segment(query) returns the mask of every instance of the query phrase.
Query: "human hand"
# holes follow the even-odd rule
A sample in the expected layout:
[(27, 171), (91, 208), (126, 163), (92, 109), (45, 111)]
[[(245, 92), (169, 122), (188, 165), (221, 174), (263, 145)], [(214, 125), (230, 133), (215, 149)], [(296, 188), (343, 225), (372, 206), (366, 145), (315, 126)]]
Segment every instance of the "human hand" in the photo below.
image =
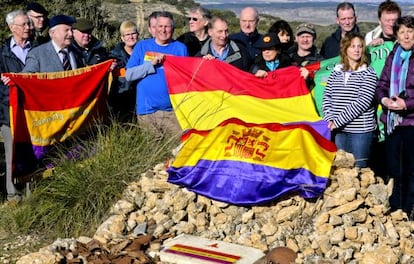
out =
[(328, 121), (328, 128), (332, 131), (337, 128), (335, 124), (331, 121)]
[(268, 76), (268, 73), (266, 71), (262, 70), (258, 70), (255, 74), (256, 77), (260, 78), (264, 78)]
[(1, 81), (6, 85), (8, 85), (10, 82), (11, 81), (9, 77), (7, 77), (2, 74), (1, 75)]
[(113, 71), (118, 65), (117, 61), (115, 60), (114, 59), (109, 69), (109, 71)]
[(368, 45), (369, 46), (378, 46), (383, 44), (384, 42), (385, 41), (381, 38), (375, 38), (377, 39), (373, 39)]
[(201, 58), (208, 60), (212, 60), (216, 58), (212, 55), (210, 54), (206, 54), (208, 55), (205, 55)]
[(301, 67), (300, 70), (300, 74), (305, 80), (309, 75), (309, 70), (304, 67)]
[(398, 96), (394, 96), (390, 98), (386, 97), (382, 98), (381, 103), (390, 110), (395, 111), (399, 111), (406, 110), (406, 105), (405, 100)]
[(157, 65), (158, 64), (162, 64), (164, 62), (165, 58), (165, 54), (159, 53), (157, 53), (154, 57), (151, 62), (153, 66)]

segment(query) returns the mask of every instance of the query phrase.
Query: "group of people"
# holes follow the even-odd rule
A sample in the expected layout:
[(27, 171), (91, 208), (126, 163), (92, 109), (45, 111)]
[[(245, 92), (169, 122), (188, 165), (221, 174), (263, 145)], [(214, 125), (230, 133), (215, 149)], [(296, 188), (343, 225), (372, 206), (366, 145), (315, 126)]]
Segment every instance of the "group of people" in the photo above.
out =
[[(327, 121), (337, 147), (353, 154), (359, 167), (366, 167), (370, 165), (370, 159), (373, 155), (384, 155), (386, 166), (384, 175), (389, 179), (393, 179), (394, 183), (393, 193), (390, 199), (391, 208), (403, 210), (409, 214), (410, 218), (414, 217), (414, 155), (414, 142), (412, 137), (414, 130), (414, 76), (414, 57), (412, 53), (414, 48), (414, 16), (401, 16), (401, 10), (396, 2), (386, 0), (379, 5), (378, 10), (379, 26), (366, 34), (365, 38), (359, 33), (358, 27), (350, 25), (356, 22), (355, 11), (349, 3), (338, 4), (337, 15), (337, 21), (341, 28), (347, 28), (349, 32), (341, 36), (339, 29), (326, 40), (321, 51), (322, 56), (331, 56), (334, 46), (332, 41), (340, 39), (339, 48), (340, 64), (336, 65), (328, 79), (323, 98), (323, 118)], [(370, 65), (366, 47), (383, 45), (387, 40), (395, 44), (387, 57), (381, 73), (378, 77)], [(384, 124), (385, 136), (385, 147), (382, 153), (372, 153), (373, 146), (376, 142), (379, 121)], [(383, 108), (380, 120), (376, 120), (377, 107)], [(341, 6), (348, 10), (341, 10)]]
[[(353, 4), (348, 2), (338, 3), (336, 11), (337, 30), (324, 41), (319, 53), (315, 44), (317, 33), (312, 23), (302, 23), (293, 31), (288, 22), (281, 20), (275, 22), (264, 35), (258, 32), (259, 12), (253, 7), (244, 7), (240, 13), (240, 32), (230, 34), (228, 21), (224, 17), (212, 16), (210, 11), (200, 6), (191, 9), (188, 14), (189, 31), (174, 39), (174, 18), (169, 11), (155, 11), (148, 16), (148, 30), (151, 38), (139, 40), (139, 29), (133, 21), (124, 21), (120, 27), (121, 40), (111, 51), (107, 51), (102, 42), (92, 35), (94, 26), (88, 19), (57, 15), (48, 19), (48, 13), (39, 3), (30, 3), (23, 9), (10, 12), (5, 19), (12, 34), (0, 50), (0, 72), (49, 72), (69, 70), (94, 64), (110, 59), (116, 59), (110, 69), (115, 75), (108, 104), (117, 115), (136, 114), (140, 123), (152, 130), (159, 137), (181, 133), (170, 102), (163, 64), (166, 55), (199, 57), (208, 60), (216, 59), (232, 65), (259, 78), (265, 78), (269, 71), (291, 66), (297, 66), (309, 89), (315, 85), (305, 65), (339, 56), (340, 62), (333, 70), (327, 82), (323, 100), (323, 115), (338, 147), (354, 154), (357, 166), (367, 168), (377, 130), (376, 109), (381, 104), (383, 111), (381, 118), (386, 128), (386, 147), (387, 175), (395, 181), (391, 204), (393, 208), (401, 208), (407, 212), (411, 212), (414, 200), (414, 160), (414, 141), (410, 136), (414, 129), (414, 68), (412, 51), (414, 47), (414, 17), (401, 15), (401, 9), (394, 1), (386, 0), (378, 6), (378, 27), (362, 36), (357, 25), (357, 17)], [(5, 143), (6, 160), (11, 158), (11, 140), (9, 119), (7, 78), (2, 77), (0, 114), (1, 130)], [(382, 45), (386, 41), (396, 42), (379, 79), (370, 64), (366, 47)], [(7, 186), (8, 195), (12, 197), (19, 194), (19, 188), (8, 181)]]

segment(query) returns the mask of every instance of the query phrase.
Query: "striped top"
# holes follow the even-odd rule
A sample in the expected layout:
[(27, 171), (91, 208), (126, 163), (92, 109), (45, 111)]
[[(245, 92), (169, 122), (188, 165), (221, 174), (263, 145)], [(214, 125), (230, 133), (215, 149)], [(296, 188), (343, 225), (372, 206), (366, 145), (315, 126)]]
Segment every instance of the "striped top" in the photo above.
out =
[(363, 65), (358, 70), (351, 72), (344, 72), (342, 64), (336, 66), (328, 79), (323, 98), (322, 108), (324, 115), (324, 120), (333, 122), (340, 131), (354, 133), (362, 133), (374, 131), (376, 129), (375, 104), (375, 94), (377, 77), (374, 69), (370, 66)]

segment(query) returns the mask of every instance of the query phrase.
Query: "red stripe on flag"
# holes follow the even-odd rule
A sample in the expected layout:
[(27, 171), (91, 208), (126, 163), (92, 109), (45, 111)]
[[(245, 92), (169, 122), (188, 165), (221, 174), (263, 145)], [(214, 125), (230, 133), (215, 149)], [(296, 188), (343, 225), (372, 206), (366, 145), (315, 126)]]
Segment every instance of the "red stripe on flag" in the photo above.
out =
[[(264, 99), (286, 98), (310, 94), (303, 78), (296, 78), (299, 74), (299, 68), (294, 66), (284, 68), (268, 73), (268, 77), (263, 79), (256, 77), (252, 74), (244, 72), (229, 64), (216, 60), (207, 60), (200, 58), (171, 56), (167, 56), (164, 66), (170, 94), (176, 94), (192, 92), (224, 91), (232, 95), (246, 95)], [(213, 74), (220, 68), (220, 75)], [(292, 81), (297, 89), (291, 89)], [(170, 85), (171, 81), (168, 80), (174, 80), (174, 85)]]
[[(79, 74), (68, 77), (52, 79), (42, 79), (37, 76), (43, 73), (37, 74), (4, 74), (10, 77), (12, 81), (23, 93), (25, 97), (25, 110), (40, 111), (56, 111), (78, 107), (82, 105), (86, 101), (90, 101), (99, 96), (103, 89), (88, 89), (85, 87), (101, 87), (106, 83), (106, 79), (101, 79), (102, 73), (107, 72), (112, 62), (112, 61), (110, 60), (103, 63), (95, 65), (89, 67), (88, 70), (78, 69)], [(82, 74), (95, 68), (97, 70), (95, 75)], [(30, 81), (30, 85), (26, 84)]]

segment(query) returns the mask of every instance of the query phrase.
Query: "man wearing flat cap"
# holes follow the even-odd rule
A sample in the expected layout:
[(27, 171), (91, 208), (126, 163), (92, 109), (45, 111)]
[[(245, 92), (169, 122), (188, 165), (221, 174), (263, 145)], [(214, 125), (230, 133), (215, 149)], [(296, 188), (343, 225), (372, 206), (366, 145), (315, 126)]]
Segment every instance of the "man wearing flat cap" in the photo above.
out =
[(309, 23), (303, 23), (298, 25), (296, 29), (295, 45), (289, 49), (288, 53), (291, 58), (293, 65), (300, 67), (301, 75), (305, 78), (308, 89), (313, 89), (314, 84), (313, 80), (309, 76), (309, 71), (303, 66), (317, 62), (322, 60), (323, 58), (318, 52), (317, 48), (314, 44), (316, 39), (316, 31), (313, 24)]
[(31, 21), (33, 28), (33, 42), (37, 45), (39, 45), (48, 42), (50, 39), (48, 31), (48, 16), (49, 12), (40, 4), (36, 2), (31, 2), (26, 5), (24, 9), (26, 12), (28, 16)]
[(95, 26), (88, 20), (83, 18), (79, 18), (73, 25), (73, 36), (74, 40), (71, 45), (71, 46), (75, 51), (78, 55), (78, 56), (82, 58), (85, 65), (93, 65), (104, 61), (110, 58), (108, 52), (104, 46), (105, 44), (92, 35), (92, 32)]
[[(73, 17), (62, 15), (56, 15), (50, 19), (49, 26), (49, 34), (51, 39), (50, 41), (32, 49), (27, 55), (26, 62), (23, 72), (55, 72), (79, 68), (85, 66), (81, 58), (76, 53), (70, 45), (73, 39), (72, 26), (76, 21)], [(69, 62), (65, 64), (65, 58)]]

